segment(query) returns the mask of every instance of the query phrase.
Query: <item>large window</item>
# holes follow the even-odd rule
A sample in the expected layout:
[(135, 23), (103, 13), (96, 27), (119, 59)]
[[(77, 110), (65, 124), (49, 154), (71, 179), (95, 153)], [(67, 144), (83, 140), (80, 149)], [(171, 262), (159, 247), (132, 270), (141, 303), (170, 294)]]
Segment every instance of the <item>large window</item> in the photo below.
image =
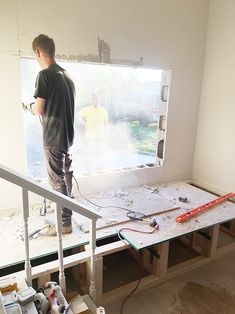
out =
[[(75, 141), (72, 148), (73, 160), (73, 168), (77, 175), (81, 174), (116, 170), (157, 165), (161, 166), (164, 158), (164, 149), (166, 125), (167, 105), (169, 86), (169, 71), (109, 65), (67, 62), (57, 62), (68, 71), (75, 84), (77, 92), (75, 114)], [(25, 112), (25, 128), (28, 174), (34, 177), (45, 177), (42, 143), (42, 132), (39, 118)], [(25, 103), (33, 101), (34, 86), (37, 73), (40, 69), (36, 61), (31, 59), (22, 59), (22, 99)]]

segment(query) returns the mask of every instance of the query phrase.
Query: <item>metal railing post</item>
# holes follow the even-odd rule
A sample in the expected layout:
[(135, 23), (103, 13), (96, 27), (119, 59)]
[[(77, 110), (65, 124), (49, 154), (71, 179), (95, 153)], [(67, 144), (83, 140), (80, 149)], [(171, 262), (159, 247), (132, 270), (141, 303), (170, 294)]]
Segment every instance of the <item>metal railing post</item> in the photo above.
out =
[(62, 207), (61, 205), (57, 203), (56, 206), (56, 227), (58, 243), (58, 251), (59, 269), (59, 284), (64, 294), (66, 295), (66, 284), (64, 270), (63, 255), (62, 236)]
[(95, 272), (95, 258), (96, 240), (96, 220), (91, 220), (90, 225), (90, 247), (91, 255), (90, 259), (91, 273), (90, 281), (89, 294), (95, 304), (96, 304), (96, 291)]
[(28, 191), (27, 189), (23, 188), (22, 189), (23, 208), (24, 230), (24, 234), (25, 252), (25, 267), (26, 279), (29, 286), (33, 285), (32, 284), (32, 279), (31, 264), (29, 254), (29, 239), (28, 226), (29, 210)]

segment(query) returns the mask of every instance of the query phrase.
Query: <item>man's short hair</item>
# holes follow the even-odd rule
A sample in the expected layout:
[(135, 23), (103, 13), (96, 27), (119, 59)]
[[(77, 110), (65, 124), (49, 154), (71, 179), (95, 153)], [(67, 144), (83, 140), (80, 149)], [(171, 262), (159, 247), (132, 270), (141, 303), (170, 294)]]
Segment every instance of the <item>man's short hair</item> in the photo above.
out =
[(40, 36), (35, 37), (32, 43), (32, 47), (33, 51), (34, 51), (38, 50), (47, 55), (50, 57), (54, 57), (55, 53), (55, 44), (53, 39), (46, 35), (42, 34), (38, 35)]

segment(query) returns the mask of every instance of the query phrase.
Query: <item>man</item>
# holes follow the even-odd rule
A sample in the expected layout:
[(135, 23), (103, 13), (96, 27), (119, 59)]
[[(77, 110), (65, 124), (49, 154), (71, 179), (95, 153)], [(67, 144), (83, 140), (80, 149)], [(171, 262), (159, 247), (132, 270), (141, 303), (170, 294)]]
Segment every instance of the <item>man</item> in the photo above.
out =
[[(43, 143), (46, 163), (49, 182), (53, 189), (67, 196), (71, 196), (72, 188), (72, 179), (73, 173), (71, 170), (71, 157), (68, 151), (73, 142), (74, 136), (74, 109), (75, 87), (65, 70), (58, 65), (55, 60), (55, 45), (54, 40), (46, 35), (41, 34), (34, 39), (32, 43), (32, 48), (42, 69), (37, 76), (34, 96), (36, 100), (28, 109), (35, 115), (41, 115), (42, 119), (43, 135)], [(63, 208), (62, 217), (62, 234), (72, 233), (72, 224), (71, 220), (72, 212), (69, 208)]]
[(86, 133), (86, 138), (91, 139), (97, 139), (104, 138), (106, 134), (106, 131), (108, 123), (108, 115), (107, 110), (102, 107), (101, 106), (101, 98), (99, 94), (98, 94), (93, 93), (91, 97), (91, 105), (83, 108), (77, 113), (77, 116), (78, 122), (84, 125)]
[(106, 109), (101, 106), (101, 98), (99, 94), (94, 93), (91, 97), (91, 105), (83, 108), (76, 114), (76, 118), (79, 124), (83, 125), (85, 129), (86, 151), (87, 156), (86, 161), (88, 168), (92, 170), (97, 169), (101, 169), (104, 165), (104, 161), (105, 141), (107, 136), (108, 126), (108, 114)]

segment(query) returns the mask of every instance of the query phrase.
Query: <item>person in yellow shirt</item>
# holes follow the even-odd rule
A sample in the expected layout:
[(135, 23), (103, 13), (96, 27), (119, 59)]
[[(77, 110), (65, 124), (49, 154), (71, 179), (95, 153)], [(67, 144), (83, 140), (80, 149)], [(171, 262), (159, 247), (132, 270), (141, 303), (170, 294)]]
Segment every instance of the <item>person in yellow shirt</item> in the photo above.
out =
[(108, 115), (107, 110), (102, 107), (101, 106), (101, 99), (99, 95), (93, 94), (91, 98), (92, 105), (91, 103), (91, 105), (81, 109), (78, 113), (77, 116), (78, 120), (85, 128), (85, 134), (87, 139), (100, 139), (105, 138), (108, 121)]
[(86, 149), (85, 154), (87, 154), (87, 168), (92, 170), (97, 169), (103, 168), (104, 159), (105, 143), (107, 135), (108, 121), (108, 114), (106, 109), (101, 106), (101, 97), (97, 94), (93, 94), (91, 97), (91, 105), (83, 108), (77, 113), (76, 117), (79, 124), (83, 125), (85, 132), (85, 145)]

